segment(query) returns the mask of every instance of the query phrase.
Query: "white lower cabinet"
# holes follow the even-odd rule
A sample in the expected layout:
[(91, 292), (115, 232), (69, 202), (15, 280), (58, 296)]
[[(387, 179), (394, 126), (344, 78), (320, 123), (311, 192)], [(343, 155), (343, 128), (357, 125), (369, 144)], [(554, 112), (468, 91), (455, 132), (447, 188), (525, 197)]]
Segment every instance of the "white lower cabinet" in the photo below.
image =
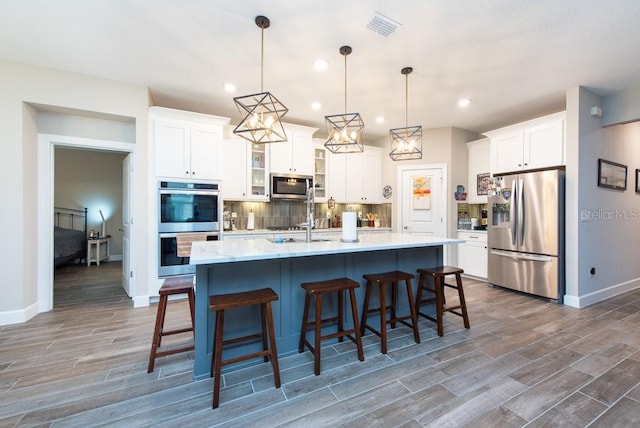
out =
[(488, 262), (487, 232), (462, 231), (458, 231), (458, 239), (462, 239), (467, 242), (458, 245), (458, 266), (464, 270), (464, 274), (475, 277), (485, 279), (487, 278)]

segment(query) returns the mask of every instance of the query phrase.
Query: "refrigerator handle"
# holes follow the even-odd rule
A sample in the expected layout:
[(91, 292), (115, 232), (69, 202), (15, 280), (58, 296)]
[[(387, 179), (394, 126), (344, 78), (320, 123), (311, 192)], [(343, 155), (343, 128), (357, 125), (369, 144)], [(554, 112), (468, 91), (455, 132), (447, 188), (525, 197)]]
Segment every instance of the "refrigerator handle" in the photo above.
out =
[(526, 211), (525, 202), (525, 195), (524, 180), (520, 178), (519, 183), (520, 190), (518, 197), (519, 197), (518, 204), (518, 215), (519, 241), (519, 245), (524, 245), (525, 235), (525, 215)]
[(515, 246), (517, 245), (517, 217), (516, 219), (517, 213), (516, 204), (518, 192), (516, 185), (516, 180), (513, 180), (511, 187), (512, 191), (509, 216), (510, 218), (509, 222), (510, 226), (512, 245)]
[(544, 255), (540, 255), (520, 253), (513, 252), (509, 251), (495, 250), (490, 250), (492, 255), (500, 256), (510, 258), (516, 260), (523, 260), (539, 262), (550, 262), (554, 260), (554, 257)]

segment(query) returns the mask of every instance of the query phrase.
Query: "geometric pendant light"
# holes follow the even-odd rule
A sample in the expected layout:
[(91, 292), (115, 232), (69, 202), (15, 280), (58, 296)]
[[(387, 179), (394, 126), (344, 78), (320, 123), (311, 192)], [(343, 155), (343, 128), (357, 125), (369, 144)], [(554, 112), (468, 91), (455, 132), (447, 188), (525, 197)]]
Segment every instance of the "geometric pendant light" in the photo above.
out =
[(408, 75), (414, 70), (410, 67), (405, 67), (400, 71), (405, 77), (405, 94), (406, 98), (405, 105), (405, 128), (400, 128), (390, 129), (391, 149), (389, 156), (395, 161), (418, 159), (422, 158), (422, 126), (414, 126), (410, 127), (407, 125), (408, 121)]
[(364, 151), (364, 147), (362, 143), (362, 133), (364, 126), (364, 122), (358, 113), (346, 113), (347, 109), (347, 56), (352, 52), (352, 48), (348, 46), (341, 46), (340, 52), (344, 57), (345, 66), (344, 79), (345, 94), (344, 101), (344, 114), (325, 116), (325, 120), (327, 128), (328, 138), (324, 145), (331, 153), (355, 153)]
[(289, 110), (274, 96), (269, 92), (263, 92), (264, 37), (264, 29), (270, 27), (270, 20), (264, 16), (258, 16), (254, 19), (256, 24), (261, 30), (261, 58), (260, 93), (245, 96), (235, 97), (234, 101), (243, 119), (234, 130), (233, 133), (255, 144), (282, 142), (288, 141), (281, 120)]

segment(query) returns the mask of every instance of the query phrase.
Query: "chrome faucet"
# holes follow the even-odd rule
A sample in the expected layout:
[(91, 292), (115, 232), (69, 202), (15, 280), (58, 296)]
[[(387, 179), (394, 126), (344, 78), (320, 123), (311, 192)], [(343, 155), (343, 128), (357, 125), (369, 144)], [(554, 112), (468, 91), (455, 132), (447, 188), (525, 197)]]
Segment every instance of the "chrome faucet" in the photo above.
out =
[(314, 219), (315, 191), (313, 186), (311, 180), (307, 180), (306, 205), (307, 203), (306, 225), (305, 223), (306, 231), (306, 241), (307, 243), (311, 242), (311, 231), (314, 226)]

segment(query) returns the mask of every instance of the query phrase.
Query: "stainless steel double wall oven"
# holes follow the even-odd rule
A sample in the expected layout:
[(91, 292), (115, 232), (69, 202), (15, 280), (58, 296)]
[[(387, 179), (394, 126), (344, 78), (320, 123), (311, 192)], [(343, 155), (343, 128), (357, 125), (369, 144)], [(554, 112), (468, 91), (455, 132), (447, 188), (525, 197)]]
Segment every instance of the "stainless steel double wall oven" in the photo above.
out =
[(202, 183), (171, 181), (159, 181), (158, 189), (159, 201), (159, 222), (158, 226), (159, 238), (159, 277), (189, 274), (195, 273), (195, 268), (189, 264), (189, 257), (181, 257), (178, 253), (178, 243), (181, 238), (195, 233), (200, 235), (207, 240), (219, 240), (222, 205), (219, 183)]

